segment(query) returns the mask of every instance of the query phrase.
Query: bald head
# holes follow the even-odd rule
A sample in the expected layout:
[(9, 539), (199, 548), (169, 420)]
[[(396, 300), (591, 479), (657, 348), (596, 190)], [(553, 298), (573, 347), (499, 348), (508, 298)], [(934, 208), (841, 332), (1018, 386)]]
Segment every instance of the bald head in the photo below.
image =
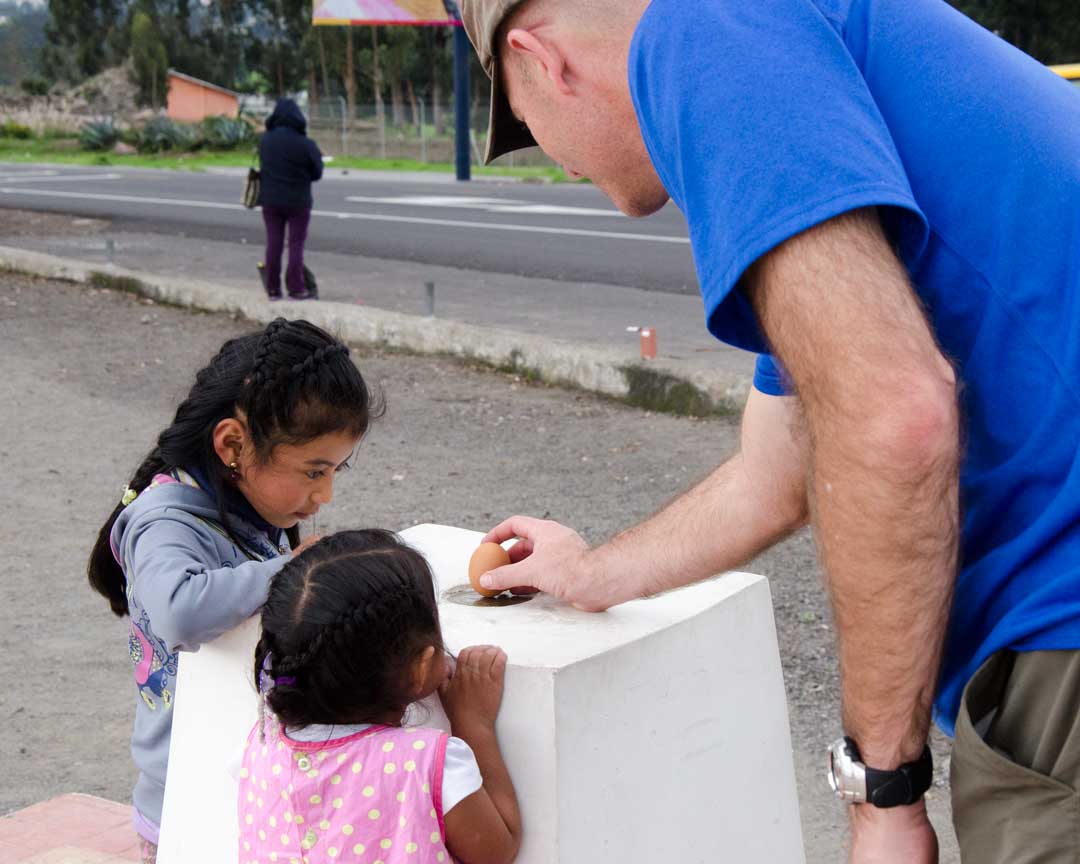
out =
[(530, 29), (540, 27), (556, 28), (573, 32), (584, 38), (604, 39), (609, 42), (619, 42), (621, 37), (632, 37), (634, 28), (648, 4), (648, 0), (527, 0), (513, 9), (500, 24), (495, 46), (501, 57), (507, 57), (510, 53), (505, 51), (505, 37), (514, 28)]
[(661, 208), (668, 198), (654, 171), (642, 141), (630, 95), (627, 73), (629, 50), (637, 24), (649, 0), (528, 0), (512, 9), (494, 32), (492, 72), (500, 78), (493, 82), (519, 124), (525, 124), (535, 141), (573, 177), (586, 177), (603, 190), (627, 215), (644, 215)]

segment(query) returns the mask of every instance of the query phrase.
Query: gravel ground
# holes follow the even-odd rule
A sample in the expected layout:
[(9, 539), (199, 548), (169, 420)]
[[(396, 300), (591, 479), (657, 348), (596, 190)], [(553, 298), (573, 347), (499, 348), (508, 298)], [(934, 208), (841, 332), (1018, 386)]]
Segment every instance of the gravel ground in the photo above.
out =
[[(85, 555), (126, 480), (189, 385), (194, 372), (228, 336), (250, 329), (244, 322), (154, 305), (126, 295), (0, 273), (0, 338), (4, 347), (0, 394), (6, 420), (0, 427), (0, 467), (6, 492), (0, 504), (1, 549), (8, 564), (0, 597), (0, 814), (72, 790), (128, 801), (133, 775), (127, 745), (133, 709), (124, 625), (85, 584)], [(531, 385), (453, 361), (364, 350), (356, 356), (366, 377), (385, 391), (388, 415), (375, 426), (318, 529), (323, 533), (359, 523), (397, 528), (432, 521), (484, 530), (514, 511), (548, 516), (576, 527), (594, 543), (649, 514), (720, 462), (738, 442), (733, 421), (687, 419), (645, 413), (583, 394)], [(845, 816), (824, 788), (822, 751), (838, 729), (837, 674), (828, 615), (808, 534), (804, 533), (775, 548), (746, 568), (770, 577), (789, 703), (808, 862), (842, 861)], [(947, 745), (935, 739), (939, 778), (930, 798), (932, 814), (943, 841), (943, 862), (957, 862), (947, 803)]]

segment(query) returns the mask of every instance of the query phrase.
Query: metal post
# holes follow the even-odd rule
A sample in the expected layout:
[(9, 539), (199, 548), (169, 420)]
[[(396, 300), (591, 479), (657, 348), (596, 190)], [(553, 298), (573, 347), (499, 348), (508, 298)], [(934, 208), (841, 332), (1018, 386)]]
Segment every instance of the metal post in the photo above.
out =
[(435, 291), (435, 287), (434, 282), (430, 281), (425, 282), (426, 300), (426, 315), (429, 317), (434, 317)]
[(420, 158), (422, 163), (427, 163), (427, 154), (425, 130), (425, 103), (422, 95), (418, 103), (419, 107), (419, 115), (420, 121), (419, 128)]
[(341, 106), (341, 147), (342, 145), (341, 156), (347, 156), (347, 128), (346, 124), (347, 104), (344, 96), (338, 96)]
[(454, 82), (455, 104), (455, 160), (457, 181), (470, 181), (470, 130), (469, 103), (470, 91), (469, 74), (470, 44), (463, 26), (459, 24), (454, 28)]

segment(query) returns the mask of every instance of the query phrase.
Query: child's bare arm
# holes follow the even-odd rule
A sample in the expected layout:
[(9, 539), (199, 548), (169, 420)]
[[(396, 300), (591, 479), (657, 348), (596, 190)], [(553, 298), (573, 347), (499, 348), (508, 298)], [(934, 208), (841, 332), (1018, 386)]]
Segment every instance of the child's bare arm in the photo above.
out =
[(463, 650), (459, 655), (453, 677), (439, 691), (454, 735), (464, 740), (475, 754), (483, 780), (481, 789), (464, 799), (445, 816), (447, 844), (452, 854), (464, 864), (509, 864), (516, 857), (521, 841), (521, 823), (516, 796), (495, 736), (495, 721), (501, 704), (507, 655), (501, 649), (490, 646), (478, 646)]

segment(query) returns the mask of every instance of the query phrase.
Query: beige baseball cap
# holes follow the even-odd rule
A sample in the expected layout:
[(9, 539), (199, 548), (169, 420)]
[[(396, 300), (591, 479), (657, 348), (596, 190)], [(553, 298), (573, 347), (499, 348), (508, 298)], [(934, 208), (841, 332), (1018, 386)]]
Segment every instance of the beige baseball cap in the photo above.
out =
[(467, 34), (478, 54), (483, 68), (492, 83), (488, 133), (485, 157), (485, 164), (506, 153), (528, 147), (536, 146), (536, 142), (528, 128), (516, 119), (503, 90), (502, 79), (498, 67), (498, 54), (495, 42), (498, 29), (507, 16), (528, 0), (460, 0), (460, 11)]

